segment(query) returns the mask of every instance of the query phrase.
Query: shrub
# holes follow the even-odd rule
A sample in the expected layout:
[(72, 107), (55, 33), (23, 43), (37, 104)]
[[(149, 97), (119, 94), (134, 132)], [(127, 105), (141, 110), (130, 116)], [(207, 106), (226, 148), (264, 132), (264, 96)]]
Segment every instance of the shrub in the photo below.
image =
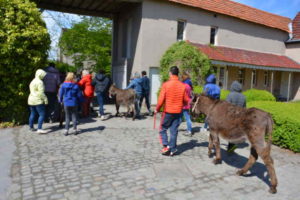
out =
[(50, 47), (50, 38), (44, 22), (41, 17), (41, 14), (34, 3), (28, 0), (0, 0), (0, 6), (1, 10), (0, 15), (0, 81), (1, 88), (0, 93), (0, 122), (9, 121), (18, 122), (22, 122), (26, 119), (27, 120), (28, 113), (27, 98), (29, 94), (29, 82), (33, 79), (36, 70), (45, 66), (47, 56), (47, 52)]
[(160, 64), (160, 73), (161, 81), (164, 82), (169, 79), (169, 68), (175, 65), (179, 67), (181, 71), (186, 71), (191, 75), (191, 79), (194, 85), (199, 85), (203, 84), (204, 79), (210, 71), (210, 61), (207, 56), (203, 54), (195, 47), (183, 41), (174, 44), (167, 50), (161, 59)]
[(300, 111), (299, 113), (300, 108), (300, 104), (294, 103), (270, 102), (261, 102), (257, 101), (255, 102), (253, 101), (249, 103), (248, 102), (247, 107), (254, 107), (259, 108), (268, 112), (271, 114), (275, 124), (275, 127), (273, 133), (273, 143), (281, 147), (289, 149), (295, 152), (300, 152)]
[(65, 63), (59, 62), (57, 61), (56, 63), (55, 61), (56, 67), (60, 72), (65, 72), (63, 73), (70, 72), (76, 72), (77, 68), (76, 70), (76, 67)]
[(248, 90), (242, 93), (246, 96), (246, 100), (247, 102), (256, 101), (276, 101), (276, 98), (269, 92), (265, 90), (249, 89), (251, 90)]

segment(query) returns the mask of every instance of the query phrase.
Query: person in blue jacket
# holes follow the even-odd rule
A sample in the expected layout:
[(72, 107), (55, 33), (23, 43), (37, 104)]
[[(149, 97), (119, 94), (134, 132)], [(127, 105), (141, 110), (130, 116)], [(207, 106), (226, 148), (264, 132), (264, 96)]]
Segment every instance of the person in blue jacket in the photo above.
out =
[(140, 101), (142, 97), (142, 83), (143, 81), (141, 77), (140, 79), (140, 74), (137, 72), (136, 71), (133, 77), (133, 79), (130, 83), (126, 89), (130, 89), (130, 88), (135, 90), (136, 95), (135, 98), (135, 103), (136, 117), (139, 118), (140, 116)]
[(66, 77), (65, 81), (61, 86), (59, 93), (59, 101), (64, 104), (65, 118), (65, 128), (64, 135), (66, 136), (69, 134), (70, 116), (72, 116), (74, 134), (76, 135), (80, 132), (77, 128), (77, 117), (78, 107), (84, 100), (82, 92), (76, 82), (74, 73), (70, 72), (69, 72)]
[(153, 115), (153, 113), (151, 109), (149, 98), (150, 92), (150, 81), (148, 77), (147, 78), (147, 73), (146, 71), (142, 71), (142, 97), (141, 97), (139, 105), (140, 109), (141, 109), (144, 97), (145, 99), (146, 104), (148, 111), (149, 115)]
[[(204, 85), (204, 90), (203, 90), (206, 95), (214, 99), (220, 99), (220, 95), (221, 93), (220, 87), (216, 84), (216, 78), (214, 74), (212, 74), (207, 77), (205, 87)], [(204, 129), (203, 127), (202, 130), (203, 131), (207, 131), (208, 127), (207, 119), (205, 119)]]

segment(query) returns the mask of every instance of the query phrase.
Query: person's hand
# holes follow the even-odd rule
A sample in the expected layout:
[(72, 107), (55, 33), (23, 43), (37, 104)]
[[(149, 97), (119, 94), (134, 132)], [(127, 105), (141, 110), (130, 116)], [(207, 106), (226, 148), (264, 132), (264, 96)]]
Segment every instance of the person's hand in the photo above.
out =
[(157, 114), (159, 112), (156, 110), (154, 110), (154, 114)]

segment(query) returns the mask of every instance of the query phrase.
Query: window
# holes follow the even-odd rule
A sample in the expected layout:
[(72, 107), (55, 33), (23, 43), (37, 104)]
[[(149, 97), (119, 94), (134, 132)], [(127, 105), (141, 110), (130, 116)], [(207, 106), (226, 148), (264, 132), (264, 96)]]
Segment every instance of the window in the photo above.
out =
[(258, 71), (254, 70), (252, 72), (252, 85), (255, 86), (256, 86), (257, 82), (257, 72)]
[(243, 85), (244, 85), (245, 74), (245, 70), (243, 69), (239, 69), (238, 71), (238, 75), (237, 79), (239, 82), (240, 83)]
[(215, 45), (217, 41), (216, 40), (217, 32), (218, 28), (216, 27), (211, 27), (210, 36), (210, 44)]
[(264, 74), (264, 86), (267, 87), (269, 86), (269, 71), (265, 71)]
[(219, 85), (222, 89), (225, 82), (225, 68), (221, 67), (220, 69), (219, 76)]
[(177, 29), (177, 41), (181, 41), (185, 39), (184, 36), (185, 38), (185, 31), (186, 21), (180, 20), (179, 22), (178, 20)]

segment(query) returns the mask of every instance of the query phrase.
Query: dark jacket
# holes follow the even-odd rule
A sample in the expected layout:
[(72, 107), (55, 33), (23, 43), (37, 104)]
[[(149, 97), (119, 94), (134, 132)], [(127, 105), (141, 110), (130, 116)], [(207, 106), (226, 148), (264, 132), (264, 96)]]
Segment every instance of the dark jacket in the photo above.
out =
[(242, 89), (242, 85), (237, 81), (234, 81), (231, 86), (230, 91), (231, 91), (229, 95), (227, 96), (226, 101), (235, 105), (242, 107), (246, 107), (246, 100), (245, 96), (241, 93)]
[(95, 88), (96, 93), (104, 92), (108, 89), (109, 85), (109, 79), (106, 75), (99, 73), (98, 73), (94, 79), (93, 78), (92, 84)]
[(132, 80), (126, 89), (127, 89), (131, 88), (135, 90), (136, 94), (137, 94), (141, 95), (142, 93), (142, 82), (143, 82), (142, 78), (136, 78)]
[(55, 68), (51, 66), (49, 66), (44, 69), (46, 71), (46, 75), (43, 80), (45, 87), (45, 92), (49, 92), (56, 93), (58, 88), (59, 88), (60, 83), (61, 83), (60, 79), (60, 75), (59, 71)]
[(149, 93), (150, 89), (150, 81), (148, 77), (147, 76), (143, 76), (142, 79), (142, 89), (143, 93)]
[(64, 82), (61, 86), (59, 93), (59, 100), (64, 103), (64, 106), (76, 106), (83, 102), (84, 101), (83, 97), (82, 92), (77, 84), (73, 82)]
[(212, 74), (208, 76), (206, 80), (206, 84), (204, 88), (204, 91), (206, 95), (214, 99), (220, 99), (220, 93), (221, 91), (218, 85), (216, 85), (216, 78), (214, 74)]

